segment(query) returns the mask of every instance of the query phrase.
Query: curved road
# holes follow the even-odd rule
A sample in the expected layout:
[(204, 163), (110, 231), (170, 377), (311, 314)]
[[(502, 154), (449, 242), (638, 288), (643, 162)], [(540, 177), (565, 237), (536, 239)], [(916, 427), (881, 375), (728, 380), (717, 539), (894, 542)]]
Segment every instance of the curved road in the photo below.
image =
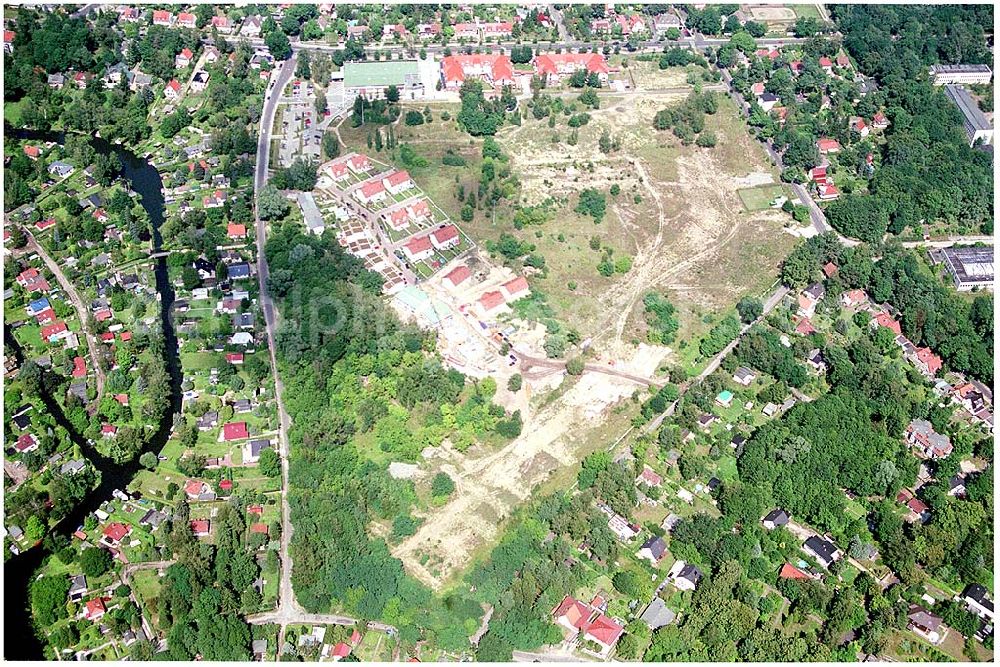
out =
[(58, 263), (54, 261), (41, 244), (37, 242), (30, 230), (25, 227), (23, 229), (28, 239), (26, 247), (39, 255), (55, 276), (61, 287), (68, 296), (76, 312), (81, 324), (81, 330), (87, 343), (90, 359), (90, 365), (94, 370), (97, 387), (97, 396), (92, 405), (98, 405), (104, 392), (105, 374), (99, 363), (97, 338), (89, 331), (87, 324), (88, 309), (72, 282), (66, 277)]

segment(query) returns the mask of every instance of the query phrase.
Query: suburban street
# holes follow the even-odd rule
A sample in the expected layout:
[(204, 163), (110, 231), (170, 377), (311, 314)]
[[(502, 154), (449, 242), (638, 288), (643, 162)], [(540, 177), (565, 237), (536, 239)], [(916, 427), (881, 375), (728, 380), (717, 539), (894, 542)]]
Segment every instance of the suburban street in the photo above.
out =
[[(283, 402), (283, 388), (278, 370), (275, 349), (276, 313), (268, 291), (268, 269), (265, 252), (266, 234), (266, 223), (255, 208), (255, 215), (259, 293), (266, 326), (269, 356), (275, 388), (275, 397), (279, 415), (279, 453), (282, 465), (282, 486), (281, 490), (282, 522), (280, 551), (281, 569), (278, 606), (273, 619), (266, 622), (279, 622), (281, 626), (278, 644), (282, 645), (286, 624), (302, 613), (295, 600), (291, 582), (291, 569), (290, 544), (292, 529), (289, 504), (287, 498), (289, 462), (288, 432), (290, 421)], [(296, 63), (294, 53), (273, 76), (265, 96), (258, 145), (254, 178), (255, 198), (267, 182), (271, 131), (281, 93), (293, 75)]]
[(104, 392), (105, 373), (98, 361), (98, 343), (95, 337), (89, 332), (87, 327), (89, 310), (71, 281), (66, 277), (58, 263), (54, 261), (42, 245), (38, 243), (28, 227), (24, 225), (23, 229), (27, 237), (26, 251), (36, 252), (56, 278), (61, 287), (70, 299), (81, 325), (81, 335), (86, 341), (89, 353), (89, 366), (94, 370), (97, 387), (97, 395), (93, 405), (98, 405)]

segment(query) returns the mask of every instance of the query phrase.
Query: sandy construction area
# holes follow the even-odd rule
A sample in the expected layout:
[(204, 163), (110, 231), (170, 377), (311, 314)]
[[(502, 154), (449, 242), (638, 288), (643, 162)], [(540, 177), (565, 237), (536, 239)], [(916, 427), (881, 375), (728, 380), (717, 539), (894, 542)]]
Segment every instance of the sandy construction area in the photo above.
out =
[[(586, 453), (588, 434), (603, 422), (606, 411), (614, 404), (632, 395), (638, 385), (627, 380), (595, 374), (584, 374), (569, 390), (543, 408), (526, 422), (521, 436), (497, 452), (481, 457), (452, 455), (442, 451), (441, 469), (451, 475), (457, 485), (455, 495), (446, 505), (431, 512), (417, 533), (393, 549), (393, 553), (402, 560), (407, 570), (429, 586), (438, 588), (453, 574), (467, 566), (472, 555), (481, 547), (496, 540), (502, 523), (515, 506), (527, 500), (536, 485), (543, 482), (557, 471), (576, 464)], [(528, 386), (535, 381), (526, 379)]]

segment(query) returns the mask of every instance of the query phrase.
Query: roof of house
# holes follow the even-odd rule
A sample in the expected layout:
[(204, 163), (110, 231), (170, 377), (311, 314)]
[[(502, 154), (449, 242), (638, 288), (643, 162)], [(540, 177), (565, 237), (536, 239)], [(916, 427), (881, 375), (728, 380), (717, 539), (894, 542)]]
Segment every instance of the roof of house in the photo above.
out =
[(968, 586), (963, 593), (963, 597), (973, 600), (984, 607), (991, 610), (993, 609), (993, 602), (989, 598), (989, 593), (986, 587), (977, 583), (973, 583)]
[(398, 186), (411, 180), (410, 176), (406, 170), (397, 170), (389, 175), (383, 180), (387, 181), (390, 187)]
[(110, 539), (114, 541), (120, 541), (130, 534), (132, 530), (132, 526), (119, 522), (114, 522), (109, 524), (103, 529), (102, 534)]
[(250, 533), (262, 534), (267, 535), (269, 531), (267, 524), (261, 523), (260, 522), (251, 524), (250, 529)]
[(789, 563), (784, 563), (779, 572), (779, 577), (783, 579), (801, 580), (810, 579), (810, 576), (798, 568)]
[(458, 238), (459, 234), (457, 227), (453, 225), (446, 225), (434, 231), (431, 235), (438, 244), (443, 244)]
[(643, 612), (640, 619), (646, 623), (650, 628), (654, 630), (672, 623), (676, 618), (676, 613), (669, 609), (664, 601), (660, 597), (655, 597)]
[(411, 255), (417, 255), (432, 249), (433, 247), (430, 237), (427, 235), (414, 237), (404, 245)]
[(676, 577), (685, 579), (696, 585), (699, 582), (703, 575), (701, 571), (697, 567), (690, 563), (686, 563), (677, 574)]
[(915, 624), (930, 631), (936, 631), (943, 622), (942, 618), (928, 611), (919, 605), (913, 604), (909, 606), (908, 615), (908, 619)]
[(655, 559), (659, 560), (667, 551), (667, 546), (662, 537), (654, 535), (652, 536), (643, 543), (640, 549), (643, 550), (648, 550)]
[(471, 271), (466, 265), (459, 265), (447, 274), (445, 275), (445, 279), (449, 280), (454, 285), (460, 284), (471, 276)]
[(599, 614), (586, 628), (585, 635), (592, 637), (605, 645), (613, 645), (620, 637), (623, 633), (625, 628), (616, 621), (603, 614)]
[(385, 189), (381, 179), (370, 181), (363, 184), (360, 189), (361, 193), (365, 198), (369, 198), (384, 191)]
[(479, 303), (488, 311), (492, 310), (497, 307), (505, 303), (505, 299), (503, 295), (500, 291), (487, 291), (479, 299)]
[(249, 437), (249, 435), (246, 422), (226, 423), (223, 428), (223, 436), (225, 441), (243, 439)]
[(210, 530), (210, 520), (206, 519), (194, 519), (189, 522), (191, 530), (196, 534), (207, 534)]
[(554, 618), (564, 618), (573, 626), (579, 629), (583, 628), (587, 623), (592, 611), (585, 604), (568, 595), (567, 594), (554, 612)]
[(572, 66), (579, 68), (586, 68), (589, 73), (606, 73), (610, 71), (606, 60), (603, 55), (596, 53), (564, 53), (562, 54), (545, 54), (537, 55), (535, 59), (535, 68), (539, 73), (548, 74), (558, 74), (561, 68)]
[(820, 558), (827, 562), (831, 562), (837, 551), (836, 545), (818, 536), (814, 535), (808, 538), (804, 544), (808, 548)]

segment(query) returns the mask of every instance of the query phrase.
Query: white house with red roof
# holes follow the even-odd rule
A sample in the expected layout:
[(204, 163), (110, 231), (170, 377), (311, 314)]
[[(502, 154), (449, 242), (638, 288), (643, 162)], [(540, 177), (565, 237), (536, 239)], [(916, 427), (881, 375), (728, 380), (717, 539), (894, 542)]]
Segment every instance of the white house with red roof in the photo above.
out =
[(346, 157), (345, 161), (348, 168), (355, 174), (368, 173), (372, 168), (372, 161), (365, 155), (356, 153)]
[(130, 22), (137, 22), (140, 20), (141, 16), (140, 10), (136, 7), (125, 7), (120, 12), (119, 16), (121, 21)]
[(231, 21), (224, 15), (217, 15), (212, 17), (211, 23), (214, 28), (223, 33), (228, 33), (232, 31), (233, 25)]
[(382, 179), (374, 179), (364, 183), (354, 191), (355, 198), (363, 204), (370, 204), (384, 199), (386, 195), (386, 191)]
[(50, 343), (53, 343), (67, 337), (70, 333), (66, 324), (61, 321), (42, 327), (40, 334), (43, 339)]
[(336, 159), (328, 162), (322, 166), (320, 171), (325, 173), (335, 181), (341, 181), (348, 177), (349, 173), (346, 159)]
[(528, 295), (530, 291), (527, 280), (523, 276), (519, 276), (501, 285), (506, 298), (507, 302), (511, 302)]
[(882, 130), (887, 129), (890, 123), (883, 111), (879, 111), (873, 116), (872, 125), (875, 129)]
[(459, 245), (461, 241), (459, 231), (455, 225), (448, 224), (441, 227), (432, 232), (430, 236), (433, 246), (439, 250), (444, 250), (452, 248)]
[(853, 289), (844, 292), (841, 297), (841, 303), (844, 307), (853, 308), (864, 304), (867, 300), (867, 295), (865, 291), (861, 289)]
[(410, 223), (410, 213), (406, 207), (400, 207), (387, 211), (382, 215), (387, 224), (394, 230), (399, 231), (409, 227)]
[(500, 21), (498, 22), (486, 22), (479, 25), (485, 38), (494, 37), (504, 37), (512, 35), (513, 23), (506, 21)]
[(465, 22), (461, 23), (457, 23), (453, 26), (455, 38), (461, 39), (478, 38), (480, 33), (478, 24)]
[(610, 71), (608, 64), (603, 55), (596, 53), (564, 53), (560, 54), (543, 54), (537, 55), (534, 62), (536, 74), (545, 78), (548, 83), (557, 83), (564, 78), (573, 74), (580, 69), (585, 69), (588, 73), (596, 73), (602, 82), (606, 82)]
[(159, 26), (170, 27), (173, 25), (175, 19), (173, 14), (171, 12), (163, 10), (154, 10), (153, 15), (153, 25)]
[(195, 28), (197, 24), (197, 18), (193, 13), (182, 12), (177, 15), (176, 22), (178, 26), (186, 28)]
[(502, 292), (498, 291), (488, 291), (481, 295), (477, 302), (480, 311), (484, 317), (488, 317), (498, 312), (506, 305), (506, 301)]
[(165, 98), (169, 100), (177, 100), (181, 95), (181, 84), (175, 79), (173, 79), (166, 84), (164, 91)]
[(819, 65), (828, 75), (832, 75), (833, 71), (833, 67), (834, 63), (828, 56), (823, 56), (819, 58)]
[(106, 612), (106, 607), (103, 598), (98, 597), (86, 602), (80, 616), (84, 619), (96, 622), (103, 618)]
[(817, 140), (817, 147), (820, 153), (825, 155), (827, 154), (838, 153), (841, 149), (839, 142), (835, 139), (824, 137)]
[(4, 51), (8, 53), (13, 53), (13, 42), (16, 37), (16, 32), (8, 30), (4, 30)]
[(625, 627), (621, 623), (607, 616), (597, 608), (579, 601), (570, 596), (566, 596), (553, 612), (555, 622), (569, 631), (571, 637), (581, 633), (585, 640), (593, 641), (601, 647), (600, 656), (606, 657), (625, 631)]
[(247, 232), (246, 225), (239, 223), (229, 223), (227, 226), (227, 237), (233, 239), (241, 239), (246, 238)]
[(87, 375), (87, 367), (84, 358), (80, 356), (76, 356), (74, 359), (74, 367), (72, 373), (72, 377), (77, 378), (85, 378)]
[(189, 499), (197, 499), (200, 495), (211, 492), (211, 487), (205, 482), (194, 480), (187, 480), (184, 486), (185, 493)]
[(395, 195), (414, 187), (414, 184), (407, 171), (403, 170), (397, 170), (382, 179), (382, 183), (385, 189), (391, 194)]
[(444, 283), (452, 288), (456, 288), (471, 276), (471, 270), (465, 265), (459, 265), (444, 276), (443, 281)]
[(35, 224), (37, 231), (43, 231), (47, 229), (56, 225), (58, 223), (54, 217), (50, 217), (39, 221)]
[(425, 199), (420, 199), (408, 205), (407, 209), (410, 215), (411, 219), (418, 222), (431, 219), (432, 215), (429, 202)]
[(849, 119), (849, 129), (858, 132), (862, 138), (867, 137), (870, 133), (871, 130), (863, 117), (857, 116), (851, 116)]
[(114, 424), (106, 423), (102, 425), (101, 433), (103, 438), (109, 438), (114, 437), (117, 433), (117, 428)]
[(515, 75), (513, 65), (509, 57), (505, 55), (493, 54), (471, 54), (445, 56), (441, 61), (440, 69), (442, 83), (447, 90), (458, 90), (467, 79), (476, 78), (495, 88), (513, 84)]
[(41, 151), (39, 147), (31, 145), (24, 145), (23, 150), (24, 154), (32, 160), (36, 160), (40, 157)]
[(827, 182), (822, 184), (817, 185), (817, 197), (822, 201), (831, 201), (840, 197), (840, 190), (832, 183)]
[(175, 68), (185, 68), (190, 64), (194, 56), (192, 51), (188, 48), (184, 48), (180, 53), (175, 56)]
[(404, 254), (410, 262), (415, 262), (422, 261), (434, 255), (434, 247), (429, 235), (419, 236), (415, 236), (402, 246), (402, 250)]
[(943, 364), (942, 359), (929, 348), (924, 347), (922, 348), (917, 348), (916, 353), (911, 360), (920, 372), (930, 377), (936, 376)]
[(116, 547), (126, 538), (130, 535), (133, 529), (131, 525), (120, 522), (113, 522), (106, 525), (102, 531), (102, 536), (101, 541), (112, 547)]
[(211, 524), (209, 519), (196, 519), (190, 520), (189, 524), (193, 534), (196, 537), (204, 537), (210, 535), (211, 531)]

